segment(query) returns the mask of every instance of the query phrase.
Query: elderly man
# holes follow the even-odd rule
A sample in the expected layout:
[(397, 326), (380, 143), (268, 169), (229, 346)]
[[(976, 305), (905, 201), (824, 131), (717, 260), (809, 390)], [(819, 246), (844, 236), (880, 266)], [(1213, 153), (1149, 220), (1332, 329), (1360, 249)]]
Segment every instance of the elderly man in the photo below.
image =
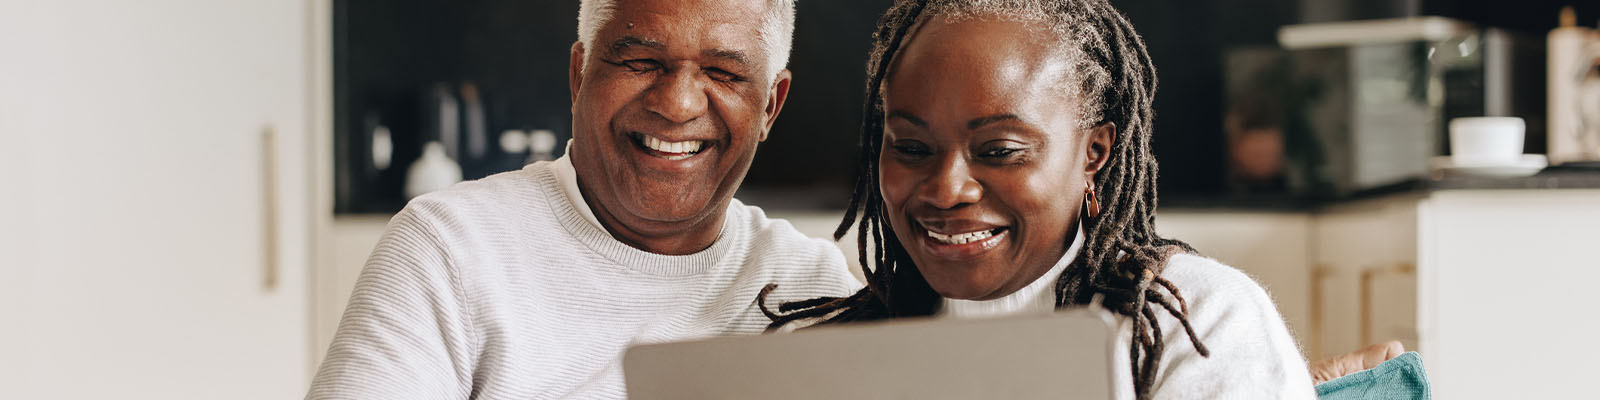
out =
[(768, 322), (754, 300), (767, 283), (782, 282), (772, 302), (849, 294), (857, 287), (838, 249), (826, 241), (807, 238), (790, 226), (732, 198), (785, 101), (792, 79), (785, 67), (792, 38), (794, 11), (793, 0), (582, 0), (578, 41), (572, 48), (569, 63), (574, 139), (565, 158), (459, 185), (415, 199), (395, 217), (369, 259), (308, 398), (624, 398), (620, 354), (631, 344), (761, 332)]

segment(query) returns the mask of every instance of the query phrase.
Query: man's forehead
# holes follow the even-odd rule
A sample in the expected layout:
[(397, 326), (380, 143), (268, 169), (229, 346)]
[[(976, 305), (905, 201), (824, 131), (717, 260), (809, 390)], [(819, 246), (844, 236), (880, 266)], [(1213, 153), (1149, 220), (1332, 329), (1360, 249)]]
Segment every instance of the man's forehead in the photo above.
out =
[(771, 0), (615, 0), (614, 9), (617, 15), (630, 11), (658, 14), (672, 14), (678, 11), (685, 11), (691, 15), (723, 16), (729, 19), (742, 19), (747, 20), (754, 19), (773, 5)]
[[(734, 7), (750, 8), (751, 2), (720, 0), (674, 0), (659, 2), (619, 2), (613, 17), (600, 31), (595, 44), (610, 57), (621, 57), (624, 52), (641, 50), (667, 54), (672, 57), (728, 60), (751, 68), (761, 68), (760, 60), (765, 54), (761, 34), (761, 19), (756, 17), (739, 18), (738, 13), (716, 8), (714, 3), (733, 3)], [(697, 7), (676, 8), (664, 7), (662, 3), (693, 3)], [(639, 4), (640, 8), (625, 8), (632, 4)], [(757, 13), (763, 10), (742, 10)], [(758, 6), (764, 0), (755, 0)]]
[(618, 0), (612, 17), (602, 29), (599, 41), (606, 44), (651, 45), (646, 47), (664, 50), (696, 44), (700, 47), (717, 47), (749, 51), (759, 46), (764, 11), (768, 2), (764, 0)]

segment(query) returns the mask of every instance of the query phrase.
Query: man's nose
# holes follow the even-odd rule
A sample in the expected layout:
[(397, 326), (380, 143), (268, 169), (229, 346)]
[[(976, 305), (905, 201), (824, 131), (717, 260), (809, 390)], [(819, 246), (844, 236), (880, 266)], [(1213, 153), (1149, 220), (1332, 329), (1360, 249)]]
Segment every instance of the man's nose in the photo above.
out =
[(662, 76), (646, 95), (646, 109), (674, 123), (680, 124), (693, 121), (706, 113), (708, 98), (700, 82), (698, 72), (691, 68), (679, 68)]
[(972, 176), (969, 164), (963, 157), (953, 155), (945, 157), (932, 169), (932, 175), (921, 184), (917, 193), (919, 200), (941, 209), (951, 209), (978, 202), (981, 198), (983, 189), (980, 183)]

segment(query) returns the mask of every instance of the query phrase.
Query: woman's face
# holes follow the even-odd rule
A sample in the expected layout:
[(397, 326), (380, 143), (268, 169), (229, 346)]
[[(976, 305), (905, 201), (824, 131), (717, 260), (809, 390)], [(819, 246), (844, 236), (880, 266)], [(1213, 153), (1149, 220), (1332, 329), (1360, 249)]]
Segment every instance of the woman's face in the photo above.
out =
[(1035, 281), (1060, 259), (1070, 243), (1087, 182), (1104, 163), (1115, 132), (1110, 123), (1088, 130), (1080, 129), (1077, 104), (1067, 93), (1071, 62), (1046, 38), (1054, 35), (1031, 24), (979, 18), (954, 21), (936, 17), (926, 22), (907, 43), (891, 69), (885, 84), (885, 129), (880, 157), (880, 185), (891, 227), (931, 287), (946, 298), (982, 300), (1003, 297)]

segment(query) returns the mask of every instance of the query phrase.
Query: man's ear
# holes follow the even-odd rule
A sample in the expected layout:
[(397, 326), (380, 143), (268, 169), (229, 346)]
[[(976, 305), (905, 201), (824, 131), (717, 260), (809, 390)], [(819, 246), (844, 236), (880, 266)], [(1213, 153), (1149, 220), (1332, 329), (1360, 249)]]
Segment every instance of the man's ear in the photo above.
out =
[(585, 49), (582, 42), (576, 42), (572, 45), (569, 63), (569, 89), (571, 97), (571, 112), (576, 112), (576, 101), (583, 79), (585, 56)]
[(1086, 159), (1085, 174), (1092, 180), (1095, 174), (1105, 166), (1112, 157), (1111, 149), (1116, 141), (1117, 129), (1115, 123), (1106, 122), (1092, 128), (1088, 134), (1086, 150)]
[(777, 117), (785, 104), (792, 80), (792, 75), (791, 71), (784, 69), (777, 74), (774, 80), (773, 85), (769, 93), (764, 111), (766, 119), (764, 128), (759, 139), (763, 142), (766, 140), (775, 122)]

